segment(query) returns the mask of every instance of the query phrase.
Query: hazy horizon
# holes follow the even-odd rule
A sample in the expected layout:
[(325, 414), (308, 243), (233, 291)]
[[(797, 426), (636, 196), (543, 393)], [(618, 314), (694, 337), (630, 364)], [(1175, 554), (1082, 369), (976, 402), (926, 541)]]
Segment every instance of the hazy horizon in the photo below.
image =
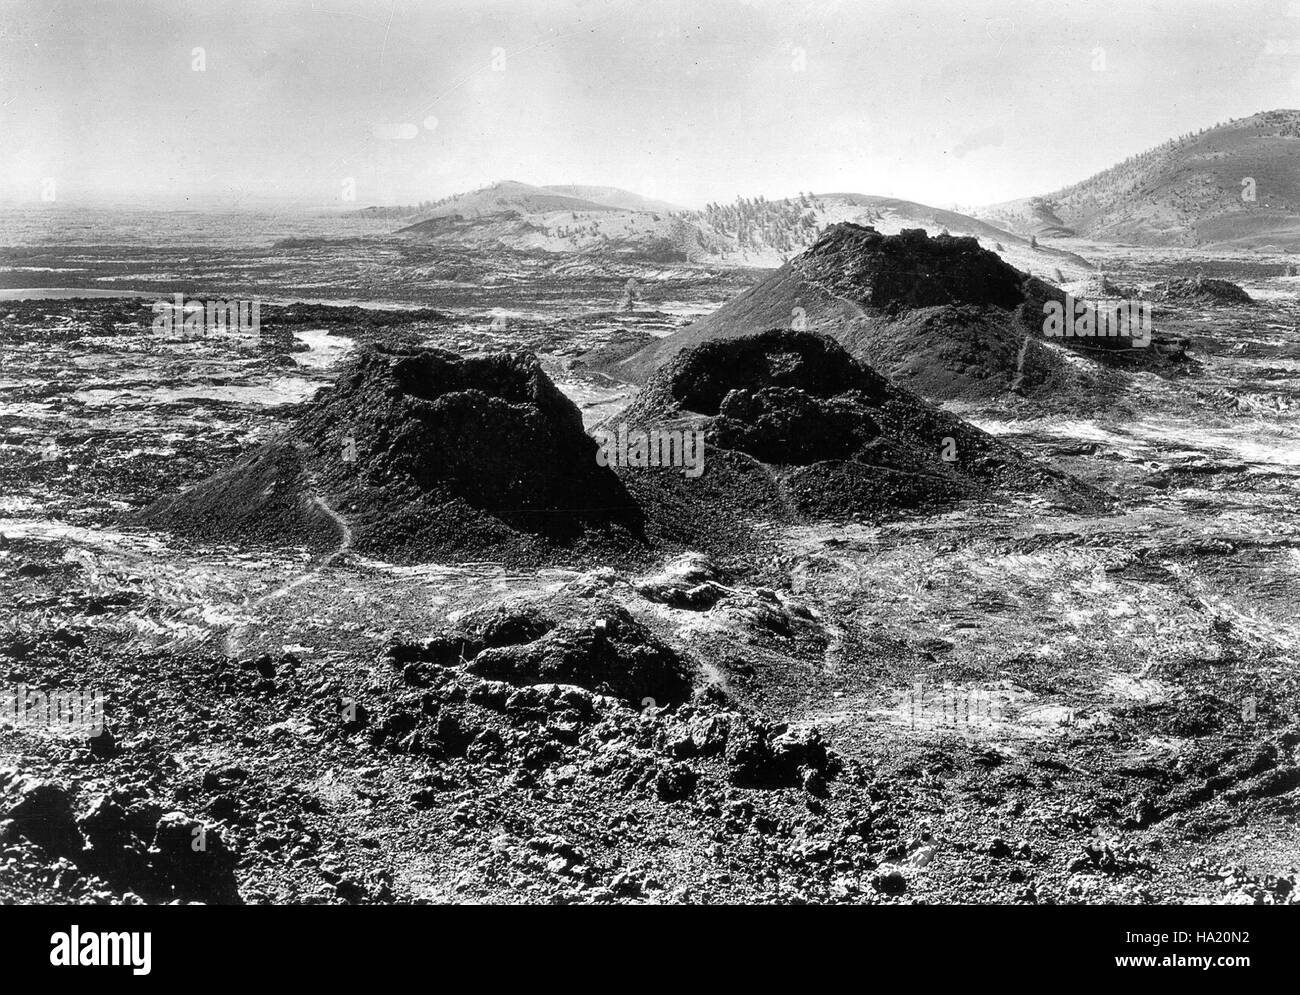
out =
[(1290, 0), (1258, 0), (1228, 7), (1198, 1), (1131, 6), (1123, 3), (948, 3), (726, 2), (702, 7), (672, 0), (549, 0), (532, 4), (287, 0), (274, 6), (239, 0), (33, 5), (0, 0), (0, 203), (40, 205), (52, 181), (56, 204), (166, 209), (351, 208), (432, 200), (499, 181), (614, 186), (687, 207), (761, 194), (773, 200), (807, 190), (892, 196), (939, 206), (987, 204), (1057, 189), (1173, 137), (1264, 110), (1300, 106), (1300, 5)]

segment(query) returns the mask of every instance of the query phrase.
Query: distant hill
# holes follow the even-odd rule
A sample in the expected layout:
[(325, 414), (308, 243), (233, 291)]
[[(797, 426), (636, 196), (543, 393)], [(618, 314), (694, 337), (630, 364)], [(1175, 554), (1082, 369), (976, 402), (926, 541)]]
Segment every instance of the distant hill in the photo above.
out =
[(398, 233), (404, 237), (463, 246), (499, 246), (522, 251), (642, 258), (655, 261), (777, 268), (814, 243), (826, 226), (846, 221), (871, 225), (885, 235), (916, 227), (932, 234), (972, 235), (1019, 269), (1053, 278), (1059, 269), (1063, 279), (1077, 279), (1092, 268), (1084, 259), (1056, 248), (1032, 245), (1030, 240), (969, 216), (904, 200), (851, 193), (803, 194), (786, 199), (738, 198), (730, 204), (709, 204), (702, 210), (671, 210), (648, 206), (658, 203), (616, 188), (583, 186), (537, 187), (515, 182), (506, 182), (423, 206)]
[[(397, 231), (399, 235), (424, 241), (483, 248), (498, 246), (521, 251), (632, 257), (661, 262), (680, 262), (716, 259), (727, 251), (725, 240), (690, 222), (688, 212), (649, 209), (641, 205), (655, 203), (629, 192), (610, 187), (539, 187), (508, 180), (473, 192), (456, 195), (426, 206), (411, 223)], [(578, 190), (591, 197), (576, 196)]]
[(614, 187), (569, 185), (537, 186), (507, 179), (478, 189), (412, 205), (372, 206), (357, 211), (357, 215), (404, 220), (411, 224), (444, 217), (471, 219), (513, 214), (526, 215), (562, 211), (681, 211), (680, 207), (642, 197), (635, 193)]
[(882, 235), (895, 235), (906, 229), (923, 229), (930, 237), (946, 233), (956, 236), (971, 236), (977, 238), (983, 247), (995, 252), (1011, 265), (1027, 273), (1052, 277), (1058, 269), (1066, 277), (1079, 278), (1093, 266), (1079, 255), (1046, 246), (1031, 245), (1030, 236), (1021, 236), (988, 222), (960, 213), (896, 198), (847, 193), (809, 195), (817, 221), (816, 234), (797, 248), (798, 252), (812, 245), (827, 226), (842, 222), (869, 225)]
[(514, 181), (502, 181), (481, 189), (449, 197), (420, 214), (424, 220), (449, 217), (470, 219), (514, 213), (523, 214), (538, 214), (559, 211), (606, 211), (616, 209), (579, 196), (566, 195), (553, 190)]
[(542, 189), (566, 196), (586, 200), (603, 206), (633, 211), (671, 213), (687, 210), (681, 206), (643, 196), (617, 187), (572, 185), (548, 185)]
[[(976, 212), (985, 220), (1023, 235), (1043, 237), (1075, 234), (1095, 239), (1153, 246), (1211, 246), (1300, 250), (1300, 110), (1267, 111), (1175, 139), (1056, 192), (995, 205)], [(1254, 201), (1242, 198), (1253, 191)]]

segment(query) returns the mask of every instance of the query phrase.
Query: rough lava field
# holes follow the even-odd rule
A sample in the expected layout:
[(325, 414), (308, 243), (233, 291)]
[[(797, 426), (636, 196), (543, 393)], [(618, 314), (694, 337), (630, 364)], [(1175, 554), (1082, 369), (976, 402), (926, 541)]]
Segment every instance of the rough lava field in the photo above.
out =
[[(43, 221), (25, 215), (4, 228), (0, 289), (0, 686), (102, 692), (106, 731), (88, 739), (0, 716), (0, 900), (69, 903), (754, 903), (1295, 904), (1300, 802), (1300, 279), (1269, 254), (1056, 241), (1071, 280), (1128, 288), (1152, 303), (1156, 331), (1186, 346), (1174, 360), (1129, 365), (1035, 338), (1056, 389), (1030, 390), (1020, 369), (1034, 334), (985, 302), (923, 300), (943, 321), (895, 307), (861, 350), (810, 331), (704, 343), (644, 389), (610, 371), (770, 278), (772, 269), (453, 246), (395, 235), (395, 221), (355, 216), (299, 223), (231, 218), (188, 243), (184, 218), (145, 238), (103, 216), (41, 236)], [(672, 468), (596, 471), (594, 431), (623, 417), (705, 427), (705, 472), (696, 482)], [(254, 334), (155, 332), (149, 304), (181, 290), (188, 298), (262, 301)], [(953, 376), (994, 386), (944, 392), (944, 377), (913, 375), (893, 387), (872, 366), (890, 329), (916, 337)], [(537, 523), (572, 511), (573, 478), (582, 478), (582, 535)], [(832, 270), (799, 272), (852, 309)]]

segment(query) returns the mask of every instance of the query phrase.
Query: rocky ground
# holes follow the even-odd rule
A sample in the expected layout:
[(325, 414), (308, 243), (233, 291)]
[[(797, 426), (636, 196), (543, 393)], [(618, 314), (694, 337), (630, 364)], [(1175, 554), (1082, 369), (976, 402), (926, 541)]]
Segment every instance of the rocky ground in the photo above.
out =
[[(955, 408), (978, 427), (1117, 499), (1113, 508), (1068, 509), (1031, 494), (993, 500), (978, 495), (937, 513), (827, 522), (756, 519), (754, 548), (663, 551), (642, 562), (517, 567), (494, 560), (398, 563), (353, 546), (346, 506), (322, 520), (319, 541), (280, 545), (183, 538), (130, 522), (128, 513), (211, 474), (295, 422), (347, 352), (369, 342), (456, 347), (458, 315), (439, 312), (378, 324), (354, 314), (265, 314), (269, 334), (253, 339), (158, 340), (126, 302), (47, 301), (3, 306), (0, 385), (0, 680), (5, 688), (101, 692), (107, 730), (100, 735), (0, 719), (0, 895), (17, 902), (684, 902), (1294, 903), (1300, 793), (1300, 677), (1294, 608), (1299, 592), (1296, 296), (1286, 279), (1249, 284), (1254, 303), (1173, 300), (1164, 305), (1197, 362), (1186, 378), (1142, 373), (1109, 412), (1085, 417), (981, 402)], [(565, 363), (563, 336), (542, 361), (592, 424), (615, 409), (619, 390)], [(1172, 274), (1128, 269), (1121, 282), (1151, 284)], [(521, 331), (522, 346), (551, 334), (545, 321)]]

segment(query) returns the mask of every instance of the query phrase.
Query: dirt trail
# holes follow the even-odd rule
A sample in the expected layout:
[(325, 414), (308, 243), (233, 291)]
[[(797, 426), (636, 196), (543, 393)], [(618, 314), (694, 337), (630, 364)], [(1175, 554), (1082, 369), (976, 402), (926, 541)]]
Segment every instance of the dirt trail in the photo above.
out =
[(312, 570), (300, 577), (255, 600), (249, 607), (255, 607), (284, 596), (298, 587), (311, 581), (351, 548), (353, 541), (352, 529), (343, 517), (332, 508), (320, 494), (312, 493), (312, 500), (340, 529), (341, 537), (338, 547), (321, 560)]
[(1009, 393), (1013, 394), (1017, 392), (1023, 379), (1023, 366), (1030, 340), (1029, 334), (1025, 333), (1023, 339), (1017, 358), (1016, 371), (1013, 379), (1008, 389)]
[[(308, 572), (266, 594), (246, 603), (245, 610), (250, 611), (284, 596), (315, 579), (351, 549), (353, 544), (353, 530), (344, 517), (334, 510), (319, 492), (316, 482), (312, 480), (311, 498), (314, 504), (332, 520), (339, 530), (340, 538), (338, 546), (323, 558)], [(236, 656), (242, 643), (238, 632), (247, 626), (236, 624), (227, 633), (223, 641), (224, 651), (227, 656)]]

